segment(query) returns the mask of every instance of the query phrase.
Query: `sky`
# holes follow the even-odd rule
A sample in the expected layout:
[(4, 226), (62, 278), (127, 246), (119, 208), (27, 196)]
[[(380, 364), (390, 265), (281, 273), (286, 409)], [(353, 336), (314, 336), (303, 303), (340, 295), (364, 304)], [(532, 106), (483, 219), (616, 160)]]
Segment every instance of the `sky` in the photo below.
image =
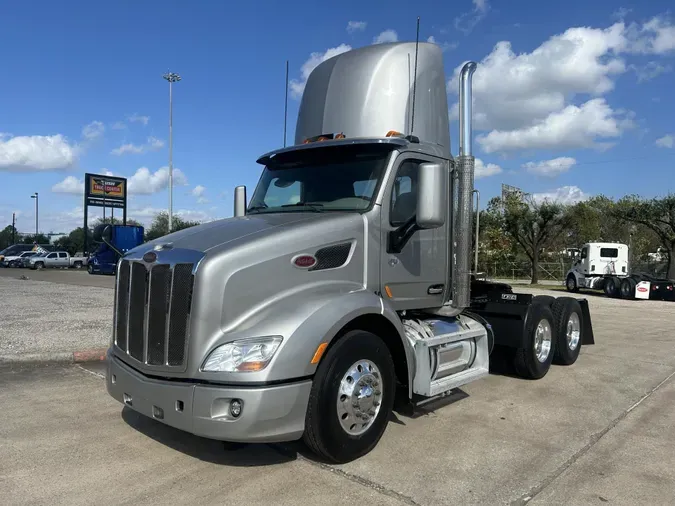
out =
[[(173, 86), (173, 212), (186, 219), (204, 221), (232, 216), (234, 186), (244, 184), (253, 191), (261, 171), (257, 156), (283, 145), (285, 69), (289, 60), (288, 143), (292, 143), (300, 96), (309, 73), (320, 62), (343, 51), (375, 43), (415, 40), (417, 15), (420, 19), (420, 40), (438, 43), (444, 54), (453, 155), (457, 145), (457, 71), (467, 59), (479, 63), (474, 78), (474, 154), (477, 158), (475, 187), (481, 191), (481, 207), (507, 183), (537, 196), (572, 203), (600, 193), (616, 198), (632, 192), (649, 198), (675, 191), (675, 15), (671, 1), (577, 0), (542, 2), (518, 0), (388, 1), (296, 2), (192, 2), (161, 0), (101, 2), (38, 0), (5, 4), (0, 21), (0, 44), (5, 48), (0, 69), (0, 229), (10, 224), (15, 212), (19, 232), (32, 233), (35, 228), (35, 191), (39, 194), (39, 231), (66, 233), (83, 223), (83, 177), (85, 172), (128, 177), (128, 216), (148, 225), (157, 212), (168, 209), (169, 84), (161, 76), (170, 69), (183, 78)], [(89, 208), (90, 219), (102, 216), (102, 208)]]

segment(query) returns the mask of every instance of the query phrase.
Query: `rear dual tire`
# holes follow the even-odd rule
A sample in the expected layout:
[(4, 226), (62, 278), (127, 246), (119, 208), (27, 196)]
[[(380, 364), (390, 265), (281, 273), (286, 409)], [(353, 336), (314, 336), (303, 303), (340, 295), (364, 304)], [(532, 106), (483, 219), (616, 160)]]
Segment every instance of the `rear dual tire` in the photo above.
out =
[(525, 346), (516, 350), (514, 358), (514, 366), (517, 374), (523, 378), (532, 379), (539, 379), (545, 376), (553, 363), (560, 365), (570, 365), (576, 362), (580, 352), (583, 334), (583, 314), (580, 305), (577, 300), (571, 297), (564, 297), (536, 296), (533, 300), (528, 312), (525, 327)]

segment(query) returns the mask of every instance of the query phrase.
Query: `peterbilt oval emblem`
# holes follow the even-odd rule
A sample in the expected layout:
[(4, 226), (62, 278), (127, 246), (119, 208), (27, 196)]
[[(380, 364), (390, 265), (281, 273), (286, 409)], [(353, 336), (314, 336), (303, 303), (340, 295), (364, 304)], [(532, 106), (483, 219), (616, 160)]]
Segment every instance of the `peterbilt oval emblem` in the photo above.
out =
[(637, 290), (638, 291), (643, 293), (648, 291), (648, 289), (646, 287), (642, 286), (640, 287), (638, 287)]
[(296, 256), (292, 260), (292, 264), (297, 267), (303, 269), (307, 269), (313, 267), (317, 263), (317, 259), (312, 255), (306, 254)]
[(143, 261), (147, 263), (151, 263), (155, 262), (157, 258), (157, 254), (153, 251), (149, 251), (144, 254), (142, 258), (143, 258)]

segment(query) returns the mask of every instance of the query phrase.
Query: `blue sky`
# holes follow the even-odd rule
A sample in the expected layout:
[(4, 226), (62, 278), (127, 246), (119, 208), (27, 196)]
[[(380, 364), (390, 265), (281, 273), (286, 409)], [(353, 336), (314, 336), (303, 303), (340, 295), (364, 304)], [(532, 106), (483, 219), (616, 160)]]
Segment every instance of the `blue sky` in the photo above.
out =
[[(353, 2), (323, 4), (309, 1), (248, 3), (155, 1), (96, 3), (72, 0), (67, 2), (14, 2), (4, 7), (0, 22), (0, 42), (5, 49), (0, 84), (0, 208), (0, 228), (10, 223), (15, 211), (20, 232), (34, 231), (34, 192), (40, 192), (40, 231), (66, 232), (82, 223), (82, 181), (84, 172), (110, 173), (130, 178), (129, 216), (148, 223), (156, 211), (167, 208), (168, 84), (160, 76), (169, 69), (183, 76), (174, 88), (174, 211), (190, 219), (208, 220), (232, 215), (232, 187), (246, 183), (252, 192), (260, 172), (256, 156), (282, 145), (285, 61), (290, 60), (291, 91), (300, 92), (307, 72), (327, 55), (379, 41), (414, 40), (416, 16), (421, 16), (421, 40), (433, 40), (444, 48), (451, 114), (456, 97), (453, 73), (468, 58), (480, 62), (475, 77), (475, 155), (480, 159), (476, 183), (484, 203), (506, 183), (566, 201), (575, 201), (597, 193), (657, 195), (672, 191), (675, 156), (675, 24), (671, 2), (660, 0), (647, 3), (598, 1), (535, 2), (492, 0)], [(292, 92), (289, 102), (288, 140), (292, 143), (298, 100)], [(454, 153), (457, 145), (457, 122), (450, 123)], [(90, 208), (90, 216), (101, 216), (101, 209)]]

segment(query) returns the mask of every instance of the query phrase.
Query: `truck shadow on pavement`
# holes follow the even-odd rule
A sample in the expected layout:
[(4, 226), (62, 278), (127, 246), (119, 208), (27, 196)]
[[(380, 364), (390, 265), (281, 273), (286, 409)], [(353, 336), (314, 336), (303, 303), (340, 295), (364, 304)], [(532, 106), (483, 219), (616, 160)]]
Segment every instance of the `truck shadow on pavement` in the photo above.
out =
[[(240, 445), (230, 444), (193, 435), (174, 428), (140, 414), (125, 406), (122, 411), (122, 419), (132, 428), (144, 435), (166, 446), (191, 457), (217, 465), (239, 467), (257, 467), (282, 464), (297, 459), (297, 455), (279, 451), (271, 445), (262, 444)], [(246, 448), (246, 451), (235, 451), (241, 448)]]

